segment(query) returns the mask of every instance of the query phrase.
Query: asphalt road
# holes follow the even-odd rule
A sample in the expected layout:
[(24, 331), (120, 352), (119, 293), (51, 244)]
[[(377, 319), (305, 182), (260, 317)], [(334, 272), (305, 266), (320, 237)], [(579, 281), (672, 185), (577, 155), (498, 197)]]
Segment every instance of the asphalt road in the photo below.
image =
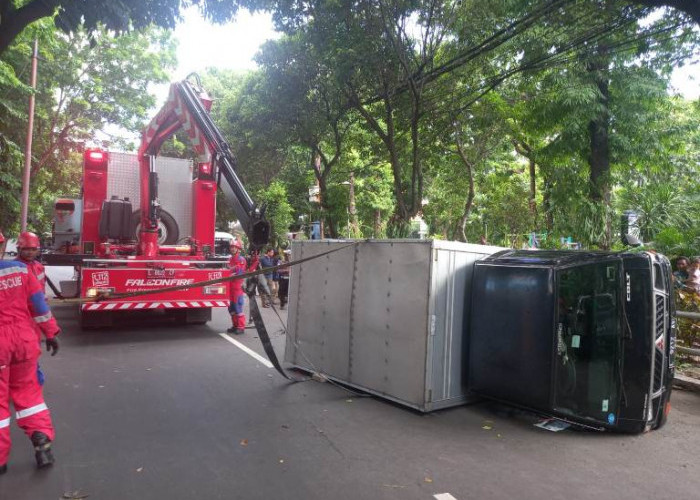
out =
[[(332, 384), (313, 381), (291, 383), (219, 334), (230, 325), (226, 312), (218, 309), (209, 325), (184, 327), (135, 316), (108, 330), (80, 331), (74, 307), (61, 306), (54, 311), (64, 331), (59, 355), (41, 358), (46, 377), (45, 394), (56, 424), (55, 467), (36, 472), (30, 442), (12, 425), (13, 449), (7, 474), (0, 477), (0, 500), (53, 500), (64, 498), (86, 498), (93, 500), (208, 499), (434, 499), (584, 499), (597, 498), (634, 499), (699, 498), (700, 483), (700, 394), (674, 391), (668, 424), (661, 430), (637, 436), (571, 431), (554, 433), (535, 428), (536, 416), (485, 402), (423, 415), (375, 398), (360, 397)], [(280, 356), (285, 342), (280, 321), (270, 309), (261, 309)], [(262, 355), (254, 329), (235, 339)]]

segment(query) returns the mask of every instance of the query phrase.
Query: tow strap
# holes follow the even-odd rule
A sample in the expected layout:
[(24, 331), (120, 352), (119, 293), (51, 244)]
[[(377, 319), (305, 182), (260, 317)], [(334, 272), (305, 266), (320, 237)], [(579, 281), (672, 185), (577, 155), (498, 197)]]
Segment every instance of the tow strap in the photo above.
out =
[[(60, 298), (49, 300), (49, 304), (77, 304), (98, 302), (113, 299), (120, 299), (137, 296), (195, 288), (236, 280), (240, 280), (262, 274), (267, 274), (279, 269), (292, 267), (308, 261), (316, 259), (338, 251), (358, 245), (366, 240), (360, 240), (311, 256), (278, 265), (228, 277), (199, 282), (192, 284), (168, 287), (153, 290), (125, 293), (107, 294), (92, 298)], [(273, 347), (256, 300), (254, 296), (249, 298), (250, 310), (252, 318), (265, 352), (269, 360), (278, 372), (287, 379), (293, 381), (300, 381), (288, 375), (281, 365)], [(52, 285), (54, 292), (56, 291)]]
[(288, 380), (297, 381), (289, 376), (282, 367), (278, 359), (273, 347), (256, 300), (254, 296), (249, 298), (250, 310), (251, 315), (260, 340), (267, 356), (269, 360), (278, 372)]

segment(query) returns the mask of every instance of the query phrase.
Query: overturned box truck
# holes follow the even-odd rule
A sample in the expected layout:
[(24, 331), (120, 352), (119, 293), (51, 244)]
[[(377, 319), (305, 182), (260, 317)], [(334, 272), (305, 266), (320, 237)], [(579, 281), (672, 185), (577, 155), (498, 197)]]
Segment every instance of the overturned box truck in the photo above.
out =
[[(363, 242), (291, 269), (286, 360), (295, 366), (424, 412), (429, 412), (486, 397), (594, 428), (638, 433), (661, 426), (669, 413), (675, 339), (669, 260), (652, 252), (624, 253), (565, 251), (516, 251), (496, 247), (432, 240), (381, 240)], [(302, 241), (293, 243), (293, 259), (308, 257), (348, 243), (336, 241)]]

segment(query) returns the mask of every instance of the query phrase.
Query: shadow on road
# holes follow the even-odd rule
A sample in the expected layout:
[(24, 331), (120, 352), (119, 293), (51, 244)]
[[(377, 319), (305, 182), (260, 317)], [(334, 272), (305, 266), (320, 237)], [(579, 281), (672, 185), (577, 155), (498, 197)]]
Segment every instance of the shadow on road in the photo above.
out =
[(185, 325), (176, 321), (162, 311), (124, 311), (115, 316), (113, 326), (88, 329), (81, 329), (79, 322), (79, 314), (75, 306), (60, 306), (53, 308), (53, 313), (62, 329), (62, 337), (73, 347), (145, 342), (168, 342), (182, 340), (193, 340), (199, 338), (211, 340), (217, 338), (211, 333), (216, 333), (215, 328), (207, 325)]

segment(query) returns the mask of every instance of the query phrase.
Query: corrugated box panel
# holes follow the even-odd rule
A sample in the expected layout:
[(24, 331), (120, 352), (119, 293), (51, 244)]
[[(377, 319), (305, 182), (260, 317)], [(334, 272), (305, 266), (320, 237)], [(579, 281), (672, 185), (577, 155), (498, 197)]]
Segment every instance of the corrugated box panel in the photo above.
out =
[[(469, 303), (465, 298), (470, 292), (473, 262), (502, 249), (494, 247), (428, 240), (374, 240), (356, 245), (292, 268), (290, 283), (289, 330), (285, 359), (297, 366), (322, 373), (334, 379), (423, 411), (456, 405), (466, 401), (466, 343), (464, 339)], [(294, 241), (293, 260), (303, 258), (347, 245), (347, 241)]]

